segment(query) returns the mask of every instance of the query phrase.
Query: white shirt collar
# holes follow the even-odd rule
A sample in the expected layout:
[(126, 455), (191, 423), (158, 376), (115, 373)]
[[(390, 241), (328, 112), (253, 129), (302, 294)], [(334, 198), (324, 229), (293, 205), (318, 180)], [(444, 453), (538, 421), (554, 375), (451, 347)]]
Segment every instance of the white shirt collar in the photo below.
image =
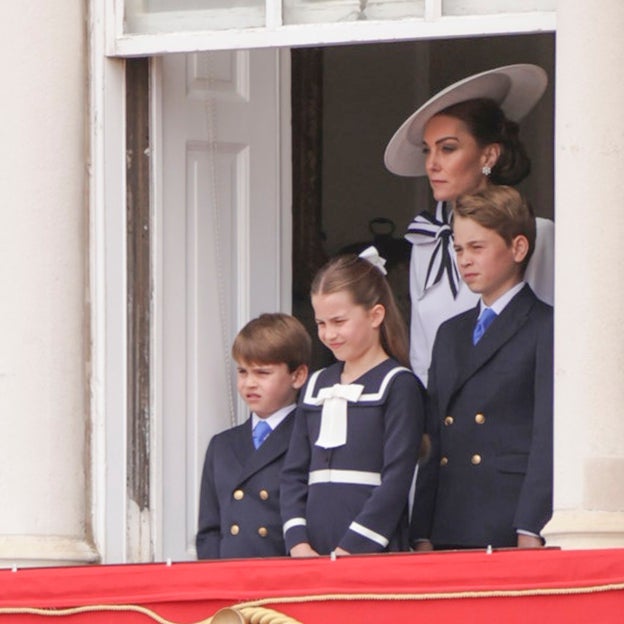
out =
[(497, 315), (500, 315), (504, 309), (518, 292), (525, 286), (525, 282), (521, 281), (506, 292), (489, 306), (485, 305), (482, 299), (480, 301), (480, 315), (487, 306), (494, 311)]
[(252, 412), (252, 430), (255, 426), (259, 420), (264, 420), (271, 428), (271, 430), (275, 430), (275, 429), (297, 405), (293, 403), (289, 405), (281, 408), (269, 416), (263, 419), (257, 416), (257, 414)]

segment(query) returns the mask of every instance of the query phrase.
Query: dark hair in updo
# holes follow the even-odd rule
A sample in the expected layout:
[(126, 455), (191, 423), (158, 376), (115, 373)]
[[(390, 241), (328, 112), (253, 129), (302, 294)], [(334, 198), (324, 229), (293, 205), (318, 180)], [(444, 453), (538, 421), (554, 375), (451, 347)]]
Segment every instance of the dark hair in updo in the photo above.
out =
[(475, 98), (451, 105), (437, 113), (436, 116), (444, 115), (455, 118), (463, 122), (477, 142), (482, 147), (492, 143), (498, 143), (501, 147), (501, 153), (491, 172), (490, 179), (494, 184), (516, 185), (529, 175), (531, 165), (530, 160), (522, 143), (519, 138), (519, 128), (517, 123), (508, 119), (497, 103), (489, 98)]

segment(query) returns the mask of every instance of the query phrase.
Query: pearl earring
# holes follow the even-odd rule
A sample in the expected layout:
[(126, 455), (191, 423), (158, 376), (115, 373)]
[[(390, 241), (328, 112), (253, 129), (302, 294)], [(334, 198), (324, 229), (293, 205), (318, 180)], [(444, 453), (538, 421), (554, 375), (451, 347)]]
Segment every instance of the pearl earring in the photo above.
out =
[(482, 168), (482, 174), (486, 176), (489, 176), (491, 173), (491, 167), (487, 165), (484, 165)]

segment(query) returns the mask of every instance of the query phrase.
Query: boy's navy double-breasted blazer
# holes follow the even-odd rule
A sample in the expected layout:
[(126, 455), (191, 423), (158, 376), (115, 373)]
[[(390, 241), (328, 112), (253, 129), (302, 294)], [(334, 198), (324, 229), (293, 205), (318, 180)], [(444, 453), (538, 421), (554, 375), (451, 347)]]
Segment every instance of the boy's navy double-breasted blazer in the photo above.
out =
[(471, 547), (504, 547), (517, 545), (517, 529), (539, 534), (552, 514), (553, 308), (540, 301), (528, 286), (524, 286), (493, 322), (477, 345), (472, 345), (472, 334), (479, 312), (479, 306), (455, 317), (442, 324), (436, 337), (429, 377), (427, 427), (432, 440), (430, 460), (419, 468), (411, 527), (411, 539), (429, 538), (435, 545), (453, 545)]
[(241, 425), (215, 435), (210, 442), (206, 453), (202, 475), (198, 529), (196, 540), (197, 557), (201, 559), (279, 556), (286, 554), (283, 537), (279, 497), (280, 473), (291, 436), (294, 419), (294, 409), (271, 433), (263, 444), (256, 450), (253, 445), (251, 418)]

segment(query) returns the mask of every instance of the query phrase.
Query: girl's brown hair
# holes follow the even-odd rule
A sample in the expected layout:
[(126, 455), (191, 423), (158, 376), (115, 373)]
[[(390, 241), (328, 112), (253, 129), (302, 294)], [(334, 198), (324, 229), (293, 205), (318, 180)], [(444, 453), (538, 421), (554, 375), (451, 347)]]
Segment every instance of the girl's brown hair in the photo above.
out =
[(378, 304), (385, 308), (385, 316), (380, 328), (381, 345), (385, 352), (406, 367), (410, 368), (407, 330), (405, 322), (400, 312), (388, 283), (380, 269), (369, 262), (353, 254), (348, 254), (335, 257), (325, 264), (317, 273), (311, 285), (311, 295), (328, 294), (345, 291), (350, 293), (355, 304), (363, 306), (368, 311)]

